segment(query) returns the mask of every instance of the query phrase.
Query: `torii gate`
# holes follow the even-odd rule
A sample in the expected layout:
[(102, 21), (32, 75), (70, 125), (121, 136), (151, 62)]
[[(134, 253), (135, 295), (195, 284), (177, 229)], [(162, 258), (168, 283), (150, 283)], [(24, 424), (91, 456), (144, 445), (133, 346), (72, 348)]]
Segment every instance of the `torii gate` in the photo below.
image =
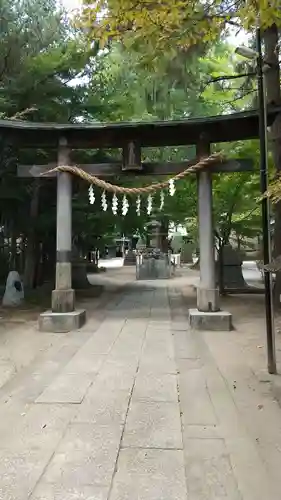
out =
[[(212, 143), (227, 142), (258, 138), (258, 111), (249, 111), (230, 115), (175, 121), (145, 123), (83, 124), (63, 124), (35, 123), (23, 121), (0, 120), (0, 132), (10, 143), (22, 148), (57, 148), (57, 164), (39, 165), (18, 165), (18, 175), (22, 177), (36, 177), (56, 166), (71, 165), (71, 149), (115, 148), (123, 148), (123, 160), (108, 164), (95, 164), (79, 165), (82, 169), (96, 176), (116, 175), (122, 172), (140, 175), (174, 175), (186, 169), (189, 164), (194, 164), (203, 157), (209, 156)], [(198, 212), (200, 259), (200, 281), (197, 291), (197, 309), (191, 310), (189, 315), (191, 326), (196, 328), (230, 330), (232, 321), (229, 313), (220, 310), (219, 293), (216, 287), (213, 226), (212, 221), (212, 172), (239, 172), (253, 169), (251, 160), (230, 160), (225, 161), (197, 174), (198, 184)], [(40, 315), (39, 322), (40, 329), (45, 331), (64, 332), (81, 327), (86, 322), (86, 312), (75, 308), (75, 292), (72, 288), (71, 271), (72, 225), (72, 179), (68, 172), (57, 173), (57, 235), (56, 280), (55, 289), (52, 293), (52, 309)], [(141, 163), (141, 147), (181, 146), (196, 145), (196, 157), (192, 162)], [(269, 125), (275, 118), (279, 110), (275, 109), (268, 113)]]

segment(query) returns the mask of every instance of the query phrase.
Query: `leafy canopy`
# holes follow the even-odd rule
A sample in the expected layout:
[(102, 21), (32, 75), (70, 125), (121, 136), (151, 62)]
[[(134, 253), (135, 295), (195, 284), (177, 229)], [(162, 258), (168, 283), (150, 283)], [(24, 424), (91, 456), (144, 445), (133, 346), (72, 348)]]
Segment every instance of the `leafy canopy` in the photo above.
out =
[[(230, 76), (236, 73), (236, 59), (231, 48), (224, 42), (218, 42), (207, 50), (187, 54), (180, 51), (172, 61), (165, 52), (158, 59), (157, 71), (152, 71), (151, 68), (140, 64), (141, 53), (131, 50), (125, 50), (119, 42), (111, 44), (110, 51), (99, 54), (97, 70), (90, 83), (90, 99), (94, 104), (101, 103), (102, 120), (118, 121), (143, 120), (158, 120), (177, 119), (186, 117), (214, 115), (244, 109), (251, 106), (253, 96), (255, 92), (253, 85), (245, 92), (236, 81), (216, 79), (222, 75)], [(229, 176), (223, 174), (214, 180), (214, 211), (216, 228), (227, 240), (235, 225), (235, 232), (240, 235), (248, 234), (250, 230), (257, 231), (256, 227), (260, 224), (259, 206), (255, 203), (259, 190), (259, 181), (250, 182), (252, 173), (243, 177), (236, 173)], [(166, 196), (163, 212), (157, 214), (160, 218), (184, 225), (192, 219), (197, 227), (197, 193), (196, 184), (190, 177), (177, 183), (176, 197)], [(143, 161), (155, 161), (159, 162), (180, 161), (194, 158), (195, 150), (191, 147), (171, 147), (169, 148), (143, 148)], [(224, 150), (226, 158), (237, 157), (258, 159), (258, 148), (255, 141), (237, 144), (218, 145), (218, 150)], [(140, 219), (135, 216), (134, 201), (126, 218), (124, 232), (128, 231), (129, 225), (136, 230), (136, 223), (144, 222), (146, 214)], [(159, 193), (154, 198), (153, 208), (157, 210), (160, 204)], [(142, 184), (142, 180), (134, 178), (133, 183), (138, 186)], [(118, 181), (123, 184), (127, 181), (123, 177)], [(143, 180), (146, 185), (154, 179)], [(119, 220), (115, 218), (118, 225)]]
[(103, 45), (113, 39), (121, 40), (128, 47), (138, 44), (146, 47), (146, 52), (159, 53), (164, 50), (170, 52), (189, 48), (198, 44), (211, 42), (217, 38), (225, 28), (231, 25), (238, 26), (248, 30), (254, 29), (259, 21), (260, 28), (266, 29), (274, 23), (281, 26), (280, 0), (225, 0), (213, 0), (209, 1), (193, 0), (96, 0), (93, 4), (92, 0), (83, 0), (83, 6), (81, 20), (82, 24), (91, 38), (100, 40)]

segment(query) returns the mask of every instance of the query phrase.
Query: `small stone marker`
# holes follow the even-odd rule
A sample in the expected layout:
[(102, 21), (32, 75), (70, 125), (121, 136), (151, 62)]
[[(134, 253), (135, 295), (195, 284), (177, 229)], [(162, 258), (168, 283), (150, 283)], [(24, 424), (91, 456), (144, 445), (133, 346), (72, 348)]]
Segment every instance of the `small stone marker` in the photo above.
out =
[(191, 263), (193, 262), (193, 258), (194, 246), (192, 243), (184, 242), (181, 251), (181, 262), (186, 263)]
[(3, 306), (15, 307), (21, 304), (24, 298), (24, 290), (22, 281), (17, 271), (10, 271), (7, 278), (5, 292), (2, 302)]
[[(233, 249), (230, 245), (226, 245), (223, 249), (223, 275), (224, 287), (227, 289), (233, 289), (246, 290), (249, 288), (247, 284), (244, 279), (242, 271), (242, 259), (239, 251)], [(218, 281), (219, 265), (217, 261), (217, 279)]]

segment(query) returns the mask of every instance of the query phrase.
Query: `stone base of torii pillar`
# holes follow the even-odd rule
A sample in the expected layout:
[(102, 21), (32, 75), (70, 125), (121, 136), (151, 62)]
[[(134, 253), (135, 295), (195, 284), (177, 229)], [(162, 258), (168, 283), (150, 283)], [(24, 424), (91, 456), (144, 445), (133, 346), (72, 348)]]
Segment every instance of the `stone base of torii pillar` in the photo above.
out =
[(198, 173), (198, 208), (199, 230), (200, 260), (200, 282), (197, 288), (197, 309), (189, 309), (189, 323), (192, 329), (199, 330), (205, 330), (228, 331), (232, 329), (232, 317), (231, 313), (225, 311), (221, 311), (219, 305), (219, 292), (216, 286), (215, 266), (214, 243), (212, 216), (212, 180), (211, 173), (207, 171)]
[(54, 312), (50, 310), (40, 314), (39, 319), (39, 330), (44, 332), (55, 333), (67, 333), (74, 330), (80, 329), (85, 324), (86, 320), (86, 311), (77, 309), (71, 312), (59, 313)]

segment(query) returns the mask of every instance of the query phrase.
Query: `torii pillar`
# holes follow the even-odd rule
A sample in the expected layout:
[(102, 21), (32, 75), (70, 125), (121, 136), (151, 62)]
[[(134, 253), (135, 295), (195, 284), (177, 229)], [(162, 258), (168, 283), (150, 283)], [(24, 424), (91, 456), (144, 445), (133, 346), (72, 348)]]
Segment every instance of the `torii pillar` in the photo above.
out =
[[(57, 247), (56, 258), (56, 274), (55, 289), (52, 293), (52, 309), (41, 314), (39, 318), (39, 328), (42, 331), (55, 332), (66, 332), (80, 328), (86, 322), (86, 314), (85, 310), (75, 310), (75, 292), (72, 288), (72, 183), (72, 178), (70, 173), (60, 171), (57, 175), (57, 234), (56, 243)], [(58, 147), (58, 166), (64, 166), (69, 165), (70, 159), (69, 149), (65, 139), (61, 137)]]
[[(198, 173), (197, 177), (198, 187), (198, 220), (200, 257), (200, 281), (197, 287), (197, 308), (189, 310), (189, 319), (191, 327), (198, 330), (208, 330), (229, 331), (232, 327), (232, 317), (230, 313), (225, 311), (220, 310), (220, 303), (219, 291), (216, 286), (215, 269), (214, 235), (213, 228), (212, 201), (212, 174), (207, 170)], [(201, 159), (210, 155), (210, 144), (202, 137), (197, 146), (197, 155), (198, 161)]]

